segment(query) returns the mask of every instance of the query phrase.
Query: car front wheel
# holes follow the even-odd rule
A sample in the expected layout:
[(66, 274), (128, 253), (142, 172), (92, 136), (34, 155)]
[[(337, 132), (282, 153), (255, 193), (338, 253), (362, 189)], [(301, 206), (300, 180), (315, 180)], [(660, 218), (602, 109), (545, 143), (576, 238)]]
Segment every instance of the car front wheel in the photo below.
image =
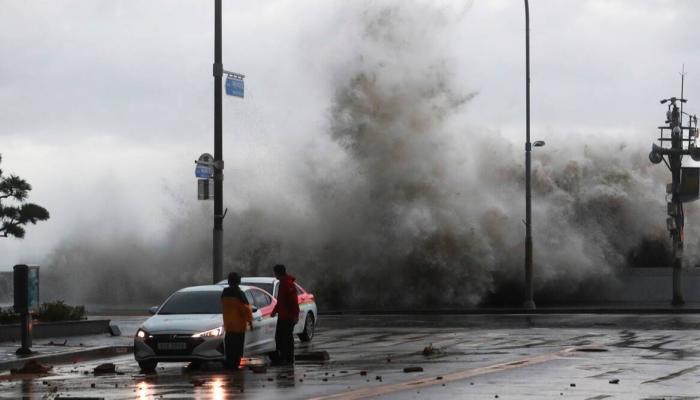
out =
[(145, 372), (152, 372), (156, 369), (158, 362), (154, 360), (146, 360), (144, 361), (139, 361), (138, 364), (141, 370)]
[(303, 342), (307, 342), (311, 341), (314, 335), (315, 323), (314, 317), (310, 311), (306, 317), (305, 321), (304, 330), (299, 335), (299, 339)]

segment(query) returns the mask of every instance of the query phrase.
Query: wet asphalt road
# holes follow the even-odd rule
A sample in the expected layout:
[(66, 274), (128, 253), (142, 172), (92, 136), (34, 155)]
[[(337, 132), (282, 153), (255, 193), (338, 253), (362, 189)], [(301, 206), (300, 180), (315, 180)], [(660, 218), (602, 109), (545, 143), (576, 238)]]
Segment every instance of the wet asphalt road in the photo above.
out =
[[(185, 363), (161, 364), (155, 374), (142, 374), (130, 355), (72, 365), (58, 365), (48, 376), (20, 376), (0, 375), (0, 398), (77, 398), (137, 399), (210, 398), (292, 399), (301, 398), (334, 399), (376, 398), (453, 399), (532, 399), (555, 398), (586, 399), (700, 399), (700, 315), (584, 315), (518, 315), (324, 316), (314, 341), (308, 346), (297, 342), (297, 353), (319, 350), (329, 351), (331, 358), (328, 362), (299, 362), (293, 367), (269, 367), (265, 373), (255, 373), (250, 369), (231, 373), (221, 372), (216, 364), (209, 364), (205, 370), (190, 370)], [(94, 376), (91, 369), (104, 361), (116, 363), (117, 374)], [(405, 373), (404, 367), (422, 366), (423, 372)], [(434, 351), (424, 356), (423, 349), (431, 343)], [(262, 364), (264, 359), (251, 359), (249, 363)]]

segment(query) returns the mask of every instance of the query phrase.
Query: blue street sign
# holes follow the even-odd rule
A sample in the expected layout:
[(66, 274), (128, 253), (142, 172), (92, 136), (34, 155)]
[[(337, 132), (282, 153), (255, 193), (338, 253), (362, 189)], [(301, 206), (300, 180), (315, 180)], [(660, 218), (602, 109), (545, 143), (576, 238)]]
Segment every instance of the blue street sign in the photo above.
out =
[(213, 176), (213, 172), (211, 167), (203, 165), (197, 165), (196, 169), (195, 170), (195, 175), (197, 178), (204, 179), (208, 179), (212, 177)]
[(226, 80), (226, 95), (233, 96), (243, 98), (244, 96), (244, 81), (236, 77), (229, 75)]

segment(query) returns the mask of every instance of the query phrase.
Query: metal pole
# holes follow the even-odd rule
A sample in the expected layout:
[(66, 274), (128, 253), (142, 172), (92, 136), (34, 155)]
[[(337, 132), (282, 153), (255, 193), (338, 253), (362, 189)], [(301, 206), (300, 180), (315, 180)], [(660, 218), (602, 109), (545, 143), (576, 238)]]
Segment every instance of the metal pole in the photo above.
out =
[(33, 328), (32, 319), (32, 315), (28, 312), (23, 311), (20, 316), (21, 324), (21, 346), (16, 352), (17, 355), (28, 355), (34, 353), (31, 349), (32, 345), (32, 332)]
[[(673, 275), (672, 281), (673, 290), (672, 305), (676, 306), (680, 306), (685, 304), (682, 292), (682, 282), (681, 278), (682, 266), (682, 234), (684, 227), (684, 216), (682, 210), (682, 202), (679, 195), (681, 179), (682, 154), (669, 155), (670, 164), (672, 171), (672, 202), (675, 208), (675, 220), (676, 226), (672, 234), (673, 240), (672, 261)], [(682, 137), (683, 139), (682, 126), (682, 114), (672, 116), (672, 149), (683, 150)], [(674, 106), (673, 114), (678, 113)], [(678, 133), (674, 132), (675, 128), (679, 128)]]
[(221, 167), (223, 158), (222, 153), (222, 79), (223, 75), (222, 52), (222, 33), (221, 0), (215, 0), (215, 61), (213, 66), (215, 107), (214, 114), (214, 160), (217, 167), (214, 168), (214, 216), (213, 239), (213, 282), (216, 283), (222, 279), (223, 272), (223, 175)]
[(530, 132), (530, 64), (529, 41), (529, 9), (528, 0), (524, 0), (525, 8), (526, 34), (526, 135), (525, 152), (526, 196), (526, 219), (525, 223), (526, 227), (525, 250), (525, 298), (524, 307), (528, 309), (535, 309), (533, 282), (533, 267), (531, 217), (531, 153)]

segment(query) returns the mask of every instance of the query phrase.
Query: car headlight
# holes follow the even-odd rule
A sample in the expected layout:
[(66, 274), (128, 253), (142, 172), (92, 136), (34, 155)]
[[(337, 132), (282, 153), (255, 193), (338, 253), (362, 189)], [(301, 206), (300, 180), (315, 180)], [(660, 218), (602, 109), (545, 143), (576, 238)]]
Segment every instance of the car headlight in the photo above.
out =
[(217, 337), (223, 335), (224, 331), (223, 327), (220, 327), (206, 331), (194, 334), (191, 336), (196, 338), (203, 337)]
[(139, 339), (143, 340), (147, 338), (148, 337), (152, 337), (152, 336), (142, 329), (138, 329), (136, 334), (136, 338)]

